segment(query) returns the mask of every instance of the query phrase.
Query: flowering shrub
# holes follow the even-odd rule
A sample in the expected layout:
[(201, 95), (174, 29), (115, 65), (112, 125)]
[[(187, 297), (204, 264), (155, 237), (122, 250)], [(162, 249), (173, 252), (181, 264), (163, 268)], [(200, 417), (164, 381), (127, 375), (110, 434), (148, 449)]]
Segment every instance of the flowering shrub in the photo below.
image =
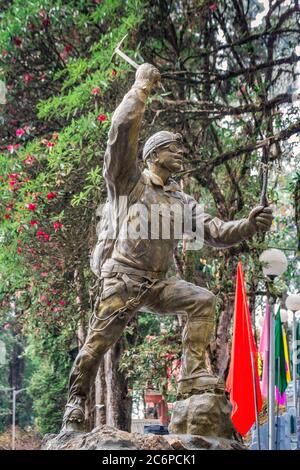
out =
[[(75, 339), (79, 319), (85, 329), (90, 311), (89, 286), (93, 279), (89, 267), (89, 252), (95, 241), (94, 215), (102, 189), (101, 166), (114, 100), (107, 99), (115, 83), (110, 60), (116, 42), (139, 23), (141, 16), (138, 10), (139, 1), (130, 1), (125, 4), (121, 0), (90, 2), (89, 6), (76, 2), (56, 0), (35, 0), (29, 3), (16, 0), (5, 8), (0, 20), (0, 69), (5, 75), (8, 105), (0, 107), (1, 130), (0, 145), (0, 236), (1, 240), (0, 261), (0, 301), (2, 292), (8, 303), (14, 298), (18, 307), (15, 291), (20, 289), (28, 293), (30, 301), (19, 320), (24, 333), (35, 349), (35, 358), (48, 356), (48, 375), (55, 363), (56, 370), (66, 370), (58, 362), (77, 346)], [(38, 406), (41, 428), (47, 427), (42, 408)], [(125, 62), (117, 67), (121, 77), (130, 68)], [(105, 26), (100, 37), (98, 25), (102, 22)], [(60, 420), (62, 409), (57, 411), (57, 425)], [(33, 388), (37, 389), (38, 371)], [(88, 32), (85, 26), (86, 20), (89, 25)], [(62, 383), (66, 383), (67, 373)]]

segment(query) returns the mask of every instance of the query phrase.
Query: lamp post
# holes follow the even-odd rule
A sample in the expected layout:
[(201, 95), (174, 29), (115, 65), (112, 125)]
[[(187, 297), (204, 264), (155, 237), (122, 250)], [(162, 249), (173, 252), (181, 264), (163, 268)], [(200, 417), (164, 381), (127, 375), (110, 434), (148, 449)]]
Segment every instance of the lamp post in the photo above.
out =
[(293, 346), (292, 350), (293, 354), (293, 374), (294, 402), (295, 414), (297, 418), (297, 350), (296, 327), (296, 313), (300, 308), (300, 294), (292, 294), (287, 297), (286, 301), (286, 305), (287, 309), (292, 311), (293, 315), (292, 332), (292, 342)]
[(15, 420), (16, 422), (16, 398), (18, 394), (27, 389), (25, 388), (24, 388), (17, 390), (14, 388), (12, 389), (13, 393), (13, 402), (12, 421), (12, 450), (15, 450), (16, 429)]
[(280, 309), (281, 324), (282, 323), (284, 324), (288, 322), (288, 314), (287, 310), (283, 309)]
[[(275, 323), (274, 306), (276, 298), (271, 294), (269, 298), (270, 300), (270, 313), (269, 336), (269, 369), (268, 392), (268, 450), (274, 450), (275, 444), (275, 370)], [(287, 268), (287, 260), (285, 254), (281, 251), (277, 249), (269, 249), (262, 252), (259, 259), (263, 265), (262, 269), (265, 276), (272, 282), (274, 282), (275, 278), (285, 272)]]

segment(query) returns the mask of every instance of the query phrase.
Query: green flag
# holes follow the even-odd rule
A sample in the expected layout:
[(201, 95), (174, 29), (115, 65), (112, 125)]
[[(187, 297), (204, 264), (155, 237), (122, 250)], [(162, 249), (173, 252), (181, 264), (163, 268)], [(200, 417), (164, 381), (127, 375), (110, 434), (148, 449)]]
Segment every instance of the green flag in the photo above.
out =
[(275, 319), (275, 384), (279, 391), (280, 395), (282, 395), (288, 385), (286, 375), (286, 367), (285, 362), (284, 347), (282, 329), (280, 313), (280, 306)]

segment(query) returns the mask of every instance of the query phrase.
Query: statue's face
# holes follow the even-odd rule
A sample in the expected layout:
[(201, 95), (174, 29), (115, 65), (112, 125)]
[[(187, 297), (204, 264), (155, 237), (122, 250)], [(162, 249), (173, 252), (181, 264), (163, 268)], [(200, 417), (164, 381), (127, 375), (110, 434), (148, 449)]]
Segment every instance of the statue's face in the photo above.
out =
[(162, 167), (167, 169), (172, 173), (176, 172), (182, 169), (182, 165), (183, 157), (184, 150), (182, 144), (176, 142), (172, 142), (163, 147), (157, 148), (157, 158), (158, 162)]

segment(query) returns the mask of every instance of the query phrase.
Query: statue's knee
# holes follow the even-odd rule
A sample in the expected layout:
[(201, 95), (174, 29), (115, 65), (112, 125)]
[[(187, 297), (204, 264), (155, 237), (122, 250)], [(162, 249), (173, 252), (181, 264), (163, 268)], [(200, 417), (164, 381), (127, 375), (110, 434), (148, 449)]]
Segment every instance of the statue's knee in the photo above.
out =
[(212, 292), (208, 291), (206, 293), (205, 302), (206, 306), (213, 312), (215, 308), (216, 302), (216, 297)]
[(82, 368), (86, 369), (92, 367), (97, 360), (97, 358), (95, 352), (89, 351), (84, 345), (79, 352), (75, 360), (74, 366), (77, 368), (81, 369)]
[(203, 294), (203, 290), (200, 294), (199, 292), (199, 297), (195, 299), (191, 313), (191, 317), (203, 318), (204, 316), (207, 318), (213, 318), (214, 316), (214, 311), (216, 303), (216, 296), (212, 293), (209, 291), (205, 291)]

